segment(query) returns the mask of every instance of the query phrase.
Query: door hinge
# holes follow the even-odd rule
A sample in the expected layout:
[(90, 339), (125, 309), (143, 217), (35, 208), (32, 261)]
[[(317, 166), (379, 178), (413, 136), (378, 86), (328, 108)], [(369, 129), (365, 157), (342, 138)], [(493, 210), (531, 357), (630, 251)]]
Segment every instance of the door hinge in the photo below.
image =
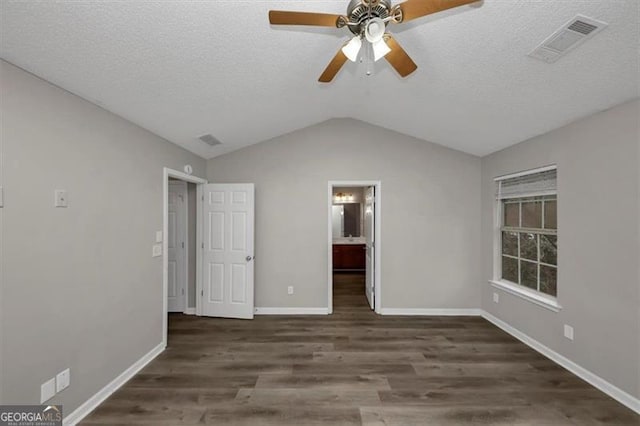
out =
[(201, 296), (203, 297), (204, 296), (203, 291), (202, 289), (201, 291)]
[(204, 244), (203, 241), (201, 244), (201, 248), (204, 249)]
[(204, 195), (203, 196), (202, 194), (201, 199), (204, 203)]
[(181, 291), (182, 295), (186, 294), (185, 293), (185, 291), (183, 288)]
[(183, 242), (181, 243), (183, 250), (185, 247), (185, 243)]

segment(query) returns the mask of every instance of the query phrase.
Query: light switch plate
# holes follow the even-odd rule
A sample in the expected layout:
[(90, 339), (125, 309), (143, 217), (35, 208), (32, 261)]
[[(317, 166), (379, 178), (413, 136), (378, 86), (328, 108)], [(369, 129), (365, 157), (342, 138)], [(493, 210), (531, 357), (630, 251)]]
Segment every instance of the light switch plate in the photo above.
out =
[(288, 295), (293, 295), (294, 293), (294, 287), (292, 286), (288, 286)]
[(154, 244), (152, 250), (152, 257), (158, 257), (162, 256), (162, 245), (160, 244)]
[(56, 207), (60, 207), (64, 208), (68, 207), (68, 195), (66, 190), (55, 190), (55, 199), (54, 206)]
[(56, 377), (56, 392), (60, 392), (68, 387), (70, 383), (70, 371), (71, 370), (67, 369), (58, 374)]
[(41, 395), (40, 402), (41, 404), (50, 399), (55, 395), (56, 391), (56, 380), (57, 379), (53, 378), (46, 382), (41, 385)]
[(564, 327), (564, 335), (567, 339), (572, 340), (574, 340), (574, 331), (573, 327), (570, 326), (565, 324)]
[(495, 292), (493, 294), (493, 299), (494, 303), (499, 303), (499, 294)]
[(163, 240), (163, 231), (156, 231), (156, 235), (155, 240), (156, 243), (161, 243)]
[(3, 197), (3, 188), (4, 187), (0, 186), (0, 208), (3, 208), (4, 204)]

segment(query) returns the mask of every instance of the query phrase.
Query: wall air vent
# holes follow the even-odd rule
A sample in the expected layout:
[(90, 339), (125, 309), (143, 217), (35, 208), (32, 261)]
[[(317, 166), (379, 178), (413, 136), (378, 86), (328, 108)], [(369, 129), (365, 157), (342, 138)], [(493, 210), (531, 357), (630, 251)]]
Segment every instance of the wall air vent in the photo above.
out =
[(528, 56), (550, 63), (556, 62), (559, 58), (607, 27), (607, 23), (580, 15), (578, 15), (564, 25), (550, 36), (532, 51)]
[(223, 143), (210, 134), (205, 134), (207, 135), (200, 136), (198, 139), (211, 146), (215, 146)]

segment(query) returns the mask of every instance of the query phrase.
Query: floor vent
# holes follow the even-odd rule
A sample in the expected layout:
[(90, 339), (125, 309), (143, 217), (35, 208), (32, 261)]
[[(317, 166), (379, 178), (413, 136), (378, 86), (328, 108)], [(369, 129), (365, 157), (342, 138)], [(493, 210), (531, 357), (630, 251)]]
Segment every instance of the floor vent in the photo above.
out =
[(607, 23), (579, 15), (564, 25), (550, 36), (532, 51), (528, 56), (550, 63), (556, 62), (560, 57), (592, 37), (609, 25)]
[(207, 135), (200, 136), (198, 139), (211, 146), (215, 146), (223, 143), (210, 134), (205, 134)]

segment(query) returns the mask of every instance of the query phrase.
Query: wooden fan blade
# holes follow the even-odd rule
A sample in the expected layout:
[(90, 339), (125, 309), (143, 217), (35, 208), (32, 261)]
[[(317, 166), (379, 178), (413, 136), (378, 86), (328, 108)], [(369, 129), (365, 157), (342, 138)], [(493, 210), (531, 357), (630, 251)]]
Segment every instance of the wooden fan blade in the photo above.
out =
[(323, 83), (327, 83), (331, 82), (346, 62), (348, 59), (342, 51), (342, 47), (334, 57), (329, 64), (320, 77), (319, 81)]
[(338, 27), (344, 18), (340, 15), (319, 13), (284, 11), (271, 10), (269, 13), (269, 20), (272, 25), (304, 25), (330, 27)]
[(431, 14), (457, 7), (480, 1), (481, 0), (407, 0), (404, 2), (399, 4), (399, 7), (402, 12), (402, 20), (399, 22), (405, 22)]
[(388, 32), (384, 36), (384, 40), (391, 50), (385, 57), (385, 58), (402, 77), (406, 77), (415, 71), (418, 67), (412, 59), (408, 55), (406, 52)]

